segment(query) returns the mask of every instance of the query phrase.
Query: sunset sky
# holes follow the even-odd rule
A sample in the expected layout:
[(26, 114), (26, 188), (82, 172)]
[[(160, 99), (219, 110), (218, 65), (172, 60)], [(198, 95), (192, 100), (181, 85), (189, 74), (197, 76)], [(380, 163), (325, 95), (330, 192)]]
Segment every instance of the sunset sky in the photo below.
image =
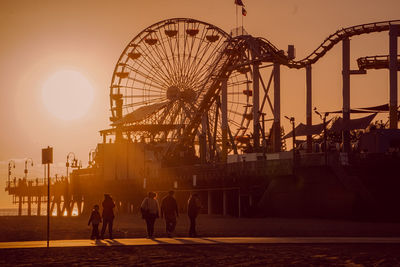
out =
[[(54, 147), (54, 162), (51, 172), (65, 175), (66, 154), (73, 151), (86, 167), (90, 149), (94, 149), (101, 140), (98, 130), (109, 128), (109, 86), (115, 64), (126, 45), (141, 31), (152, 24), (165, 19), (177, 17), (188, 17), (210, 23), (228, 32), (236, 26), (234, 0), (158, 0), (104, 1), (98, 0), (44, 1), (0, 0), (0, 122), (0, 208), (9, 206), (11, 200), (4, 192), (7, 176), (7, 163), (12, 159), (17, 163), (12, 176), (23, 177), (24, 158), (33, 158), (34, 166), (29, 168), (29, 178), (42, 177), (41, 149), (49, 145)], [(243, 0), (248, 14), (244, 19), (244, 27), (249, 34), (266, 38), (283, 51), (289, 43), (295, 45), (297, 59), (303, 58), (312, 52), (327, 37), (340, 28), (372, 22), (400, 19), (400, 0), (333, 0)], [(341, 43), (313, 66), (313, 105), (322, 111), (341, 109)], [(389, 75), (388, 70), (370, 70), (367, 75), (352, 76), (351, 89), (351, 107), (373, 106), (388, 103)], [(292, 70), (282, 67), (281, 71), (282, 121), (287, 133), (290, 126), (283, 116), (295, 116), (297, 122), (305, 122), (305, 70)], [(43, 96), (47, 84), (60, 72), (73, 72), (79, 85), (89, 84), (82, 102), (66, 107), (67, 114), (57, 114), (54, 107), (48, 106), (49, 96)], [(388, 55), (388, 32), (353, 37), (351, 43), (351, 69), (357, 69), (356, 59), (361, 56)], [(319, 117), (313, 116), (314, 123), (319, 123)], [(378, 119), (386, 120), (385, 114)]]

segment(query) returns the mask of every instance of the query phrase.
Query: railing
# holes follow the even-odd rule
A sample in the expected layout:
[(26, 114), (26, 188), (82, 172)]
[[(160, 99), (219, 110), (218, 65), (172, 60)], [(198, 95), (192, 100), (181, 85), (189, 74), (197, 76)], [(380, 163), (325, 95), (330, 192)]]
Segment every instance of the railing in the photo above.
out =
[[(14, 189), (20, 187), (38, 187), (47, 186), (47, 178), (37, 178), (33, 179), (14, 179), (11, 181), (7, 181), (5, 190), (10, 192), (10, 189)], [(54, 185), (61, 182), (67, 182), (66, 178), (62, 176), (63, 177), (51, 177), (50, 180), (51, 185)]]

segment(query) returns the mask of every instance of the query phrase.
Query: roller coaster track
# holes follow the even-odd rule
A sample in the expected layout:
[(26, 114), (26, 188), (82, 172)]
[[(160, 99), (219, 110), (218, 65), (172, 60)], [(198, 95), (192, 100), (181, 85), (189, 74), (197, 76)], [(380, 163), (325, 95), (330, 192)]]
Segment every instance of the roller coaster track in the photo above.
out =
[[(359, 69), (388, 69), (389, 67), (389, 56), (387, 55), (379, 55), (377, 56), (371, 56), (358, 58), (357, 61)], [(400, 55), (398, 55), (397, 57), (398, 67), (399, 72), (400, 70)]]
[[(275, 47), (272, 43), (267, 40), (263, 38), (256, 38), (261, 47), (261, 51), (260, 57), (263, 58), (264, 56), (268, 58), (271, 57), (275, 60), (273, 61), (287, 66), (290, 68), (294, 68), (299, 69), (315, 63), (322, 57), (331, 49), (338, 43), (344, 39), (349, 38), (353, 36), (377, 32), (388, 31), (391, 25), (396, 25), (400, 26), (400, 20), (390, 20), (392, 21), (387, 21), (364, 24), (341, 29), (330, 35), (322, 42), (320, 46), (316, 49), (309, 55), (303, 59), (298, 61), (290, 60), (285, 56), (283, 51)], [(241, 38), (240, 36), (236, 38)]]

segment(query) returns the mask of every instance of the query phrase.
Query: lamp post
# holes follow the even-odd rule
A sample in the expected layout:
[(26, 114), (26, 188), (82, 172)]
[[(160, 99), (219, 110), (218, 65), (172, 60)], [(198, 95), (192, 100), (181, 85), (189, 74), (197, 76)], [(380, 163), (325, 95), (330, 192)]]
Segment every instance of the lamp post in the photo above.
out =
[[(30, 161), (31, 165), (32, 166), (33, 166), (33, 162), (32, 158), (27, 158), (26, 160), (25, 158), (24, 167), (25, 165), (24, 172), (24, 179), (26, 182), (28, 175), (28, 164)], [(31, 203), (32, 197), (28, 195), (28, 216), (31, 216)], [(32, 184), (28, 182), (27, 184), (30, 185)]]
[(10, 160), (8, 164), (8, 183), (7, 187), (8, 189), (10, 188), (10, 184), (11, 170), (13, 167), (15, 170), (15, 162), (12, 160)]
[(31, 164), (29, 165), (33, 166), (33, 162), (32, 158), (29, 158), (25, 160), (24, 165), (25, 166), (24, 171), (25, 179), (27, 179), (28, 173), (28, 168), (27, 168), (29, 161)]
[(67, 156), (66, 165), (67, 172), (67, 176), (66, 178), (68, 182), (69, 174), (69, 169), (70, 163), (69, 161), (71, 156), (73, 156), (72, 164), (73, 166), (74, 162), (76, 162), (75, 154), (73, 152), (69, 152)]
[(89, 152), (89, 159), (88, 164), (90, 168), (94, 163), (94, 161), (95, 149), (91, 149)]
[(324, 140), (323, 144), (324, 152), (324, 157), (325, 165), (328, 165), (327, 150), (327, 135), (326, 122), (326, 118), (329, 114), (329, 112), (325, 112), (323, 116), (322, 115), (322, 114), (318, 112), (316, 107), (314, 107), (314, 112), (320, 117), (323, 122)]
[(289, 120), (292, 125), (292, 134), (293, 150), (293, 175), (295, 172), (296, 160), (295, 143), (296, 139), (294, 138), (296, 138), (295, 133), (295, 119), (294, 117), (290, 117), (290, 118), (286, 116), (284, 117)]

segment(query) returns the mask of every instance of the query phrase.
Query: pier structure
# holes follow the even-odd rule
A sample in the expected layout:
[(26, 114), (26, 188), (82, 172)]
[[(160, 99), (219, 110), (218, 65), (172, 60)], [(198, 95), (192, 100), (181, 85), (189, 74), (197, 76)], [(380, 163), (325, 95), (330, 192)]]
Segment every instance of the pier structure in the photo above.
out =
[[(28, 216), (35, 215), (39, 216), (46, 215), (47, 211), (43, 209), (46, 205), (48, 197), (47, 196), (47, 181), (42, 178), (28, 179), (24, 178), (16, 179), (16, 178), (7, 185), (6, 190), (9, 194), (13, 196), (13, 204), (18, 204), (18, 215), (26, 215)], [(71, 185), (65, 177), (51, 177), (50, 193), (50, 214), (57, 216), (71, 216), (74, 209), (76, 210), (76, 215), (81, 214), (83, 200), (71, 195), (72, 190)], [(26, 214), (22, 213), (26, 210)]]

